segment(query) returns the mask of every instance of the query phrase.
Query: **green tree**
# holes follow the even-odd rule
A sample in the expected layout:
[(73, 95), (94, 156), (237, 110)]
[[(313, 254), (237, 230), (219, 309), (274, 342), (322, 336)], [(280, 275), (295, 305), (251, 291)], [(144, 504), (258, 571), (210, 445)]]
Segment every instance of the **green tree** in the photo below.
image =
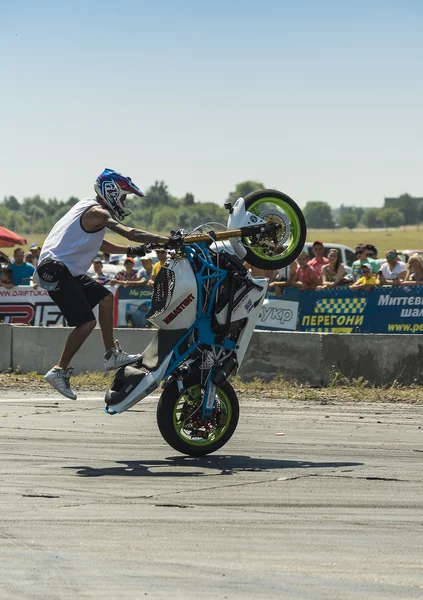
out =
[(324, 202), (320, 201), (312, 201), (307, 203), (304, 209), (304, 214), (308, 228), (314, 228), (321, 229), (334, 227), (334, 223), (331, 210), (330, 205)]
[(380, 217), (384, 227), (398, 227), (404, 224), (405, 220), (403, 213), (397, 208), (391, 207), (381, 209), (380, 213)]
[(353, 212), (344, 212), (341, 216), (340, 214), (339, 223), (340, 227), (346, 227), (350, 229), (355, 229), (358, 223), (358, 221), (357, 214)]
[(11, 211), (19, 211), (21, 207), (21, 206), (18, 200), (13, 196), (8, 196), (10, 197), (5, 197), (3, 203), (6, 208)]
[(363, 223), (369, 228), (374, 228), (381, 227), (382, 223), (381, 216), (380, 218), (380, 213), (382, 209), (374, 208), (370, 208), (364, 212), (362, 219)]
[(235, 190), (231, 192), (228, 197), (228, 200), (232, 202), (232, 205), (240, 197), (244, 197), (250, 193), (256, 191), (260, 190), (265, 188), (264, 184), (254, 181), (246, 181), (239, 183), (235, 186)]

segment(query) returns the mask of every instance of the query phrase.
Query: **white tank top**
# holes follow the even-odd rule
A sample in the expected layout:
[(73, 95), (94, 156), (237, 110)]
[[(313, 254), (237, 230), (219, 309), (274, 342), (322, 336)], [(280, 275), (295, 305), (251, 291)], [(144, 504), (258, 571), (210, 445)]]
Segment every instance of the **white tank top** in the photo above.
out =
[(40, 254), (39, 263), (46, 258), (50, 258), (61, 261), (69, 270), (73, 276), (85, 274), (99, 250), (104, 238), (105, 232), (105, 228), (91, 233), (85, 231), (82, 227), (81, 222), (81, 218), (84, 212), (89, 208), (93, 206), (100, 206), (98, 202), (93, 199), (85, 199), (80, 201), (74, 206), (58, 221), (49, 234), (44, 243)]

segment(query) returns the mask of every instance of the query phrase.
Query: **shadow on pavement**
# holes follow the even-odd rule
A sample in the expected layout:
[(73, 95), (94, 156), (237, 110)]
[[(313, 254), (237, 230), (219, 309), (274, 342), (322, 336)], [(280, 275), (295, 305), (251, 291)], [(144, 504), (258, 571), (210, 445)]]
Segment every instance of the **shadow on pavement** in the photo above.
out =
[[(306, 468), (314, 469), (319, 468), (334, 468), (355, 467), (364, 464), (356, 462), (326, 462), (294, 461), (273, 459), (253, 458), (249, 456), (229, 455), (212, 455), (203, 457), (188, 457), (184, 456), (170, 457), (164, 460), (116, 461), (119, 466), (100, 468), (85, 466), (62, 467), (76, 470), (76, 474), (83, 477), (120, 476), (155, 476), (162, 477), (166, 476), (175, 477), (230, 475), (241, 472), (261, 472), (275, 470)], [(207, 473), (207, 469), (218, 472), (212, 473)]]

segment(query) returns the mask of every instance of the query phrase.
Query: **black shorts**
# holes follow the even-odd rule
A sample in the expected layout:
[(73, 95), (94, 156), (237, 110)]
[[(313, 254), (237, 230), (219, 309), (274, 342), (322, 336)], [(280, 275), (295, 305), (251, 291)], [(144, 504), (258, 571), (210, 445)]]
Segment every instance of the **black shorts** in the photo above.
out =
[(58, 290), (48, 291), (49, 295), (56, 305), (59, 307), (69, 326), (77, 326), (95, 320), (93, 309), (100, 301), (111, 293), (110, 291), (87, 275), (83, 275), (73, 276), (66, 268), (62, 277), (61, 277)]

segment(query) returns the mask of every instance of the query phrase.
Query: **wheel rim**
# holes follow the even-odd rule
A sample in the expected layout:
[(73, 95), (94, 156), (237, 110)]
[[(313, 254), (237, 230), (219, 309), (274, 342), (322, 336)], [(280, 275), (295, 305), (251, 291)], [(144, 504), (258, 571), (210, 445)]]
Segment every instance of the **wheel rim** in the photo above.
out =
[[(264, 238), (263, 245), (254, 245), (254, 241), (249, 238), (243, 238), (243, 241), (252, 253), (268, 261), (278, 261), (282, 258), (288, 257), (298, 246), (301, 240), (302, 230), (301, 224), (296, 210), (283, 200), (272, 197), (264, 197), (255, 201), (248, 207), (248, 211), (255, 215), (265, 219), (269, 222), (278, 222), (282, 227), (281, 233), (278, 237), (278, 243), (285, 245), (283, 252), (275, 253), (273, 248), (269, 248)], [(288, 222), (288, 232), (286, 225)]]
[[(203, 397), (203, 389), (199, 383), (188, 388), (183, 395), (180, 395), (174, 407), (173, 414), (173, 421), (174, 429), (182, 440), (190, 445), (204, 447), (212, 445), (220, 439), (227, 431), (232, 419), (232, 406), (228, 397), (221, 388), (217, 388), (216, 395), (216, 403), (211, 420), (205, 423), (201, 421), (201, 412)], [(223, 425), (216, 424), (216, 420), (219, 410), (224, 416), (224, 421)], [(207, 431), (208, 438), (193, 436), (192, 431), (203, 432)], [(188, 405), (193, 411), (189, 417), (184, 411)]]

